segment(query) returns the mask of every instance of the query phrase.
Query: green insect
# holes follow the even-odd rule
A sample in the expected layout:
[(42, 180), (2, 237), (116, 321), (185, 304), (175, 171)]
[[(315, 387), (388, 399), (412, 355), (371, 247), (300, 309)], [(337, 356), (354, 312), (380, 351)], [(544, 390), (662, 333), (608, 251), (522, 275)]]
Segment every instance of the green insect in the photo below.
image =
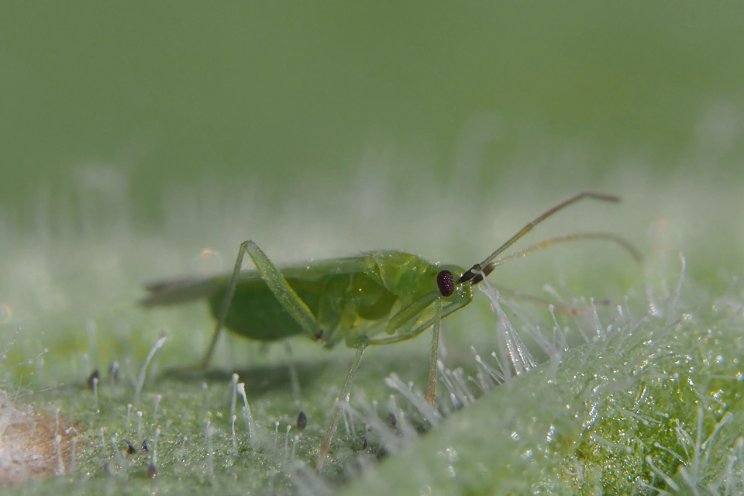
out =
[[(499, 265), (558, 243), (584, 239), (603, 239), (617, 243), (639, 260), (641, 256), (629, 242), (613, 234), (596, 232), (571, 234), (548, 239), (511, 255), (499, 258), (501, 254), (540, 223), (560, 210), (584, 198), (613, 202), (620, 201), (616, 196), (585, 192), (576, 195), (547, 210), (522, 228), (485, 259), (466, 270), (459, 266), (433, 264), (415, 255), (399, 251), (375, 251), (357, 256), (309, 263), (278, 269), (253, 240), (241, 243), (232, 273), (204, 278), (191, 278), (156, 283), (146, 286), (150, 294), (142, 301), (146, 305), (163, 305), (207, 297), (212, 312), (217, 318), (212, 340), (199, 366), (207, 368), (223, 326), (242, 336), (263, 341), (274, 341), (297, 335), (305, 335), (329, 348), (342, 341), (356, 352), (333, 411), (320, 452), (316, 469), (321, 470), (339, 421), (342, 400), (347, 398), (364, 351), (368, 346), (393, 344), (413, 338), (429, 328), (433, 329), (426, 399), (433, 404), (436, 395), (438, 338), (441, 319), (466, 306), (473, 298), (472, 287), (480, 282)], [(247, 252), (258, 270), (241, 272), (244, 256)]]

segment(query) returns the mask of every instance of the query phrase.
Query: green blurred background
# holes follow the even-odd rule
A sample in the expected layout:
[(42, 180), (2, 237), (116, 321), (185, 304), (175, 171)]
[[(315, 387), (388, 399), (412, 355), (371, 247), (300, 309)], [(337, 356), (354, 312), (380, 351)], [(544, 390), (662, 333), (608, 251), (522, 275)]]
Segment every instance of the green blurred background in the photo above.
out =
[[(523, 189), (541, 189), (552, 180), (570, 178), (579, 190), (606, 177), (621, 160), (643, 159), (643, 167), (663, 176), (683, 166), (694, 146), (725, 147), (725, 153), (741, 155), (741, 114), (744, 97), (742, 5), (736, 2), (422, 2), (38, 2), (6, 1), (0, 7), (0, 206), (12, 218), (39, 208), (40, 192), (52, 202), (75, 202), (67, 196), (97, 169), (118, 170), (114, 180), (131, 200), (135, 223), (156, 226), (162, 220), (164, 191), (207, 184), (230, 184), (247, 193), (261, 192), (278, 204), (312, 185), (321, 197), (358, 179), (360, 169), (374, 167), (376, 154), (383, 153), (391, 169), (406, 169), (391, 178), (393, 194), (404, 195), (424, 176), (479, 196), (487, 194), (495, 184), (524, 175)], [(706, 164), (711, 175), (722, 171), (720, 161)], [(578, 159), (575, 168), (560, 162), (568, 155)]]

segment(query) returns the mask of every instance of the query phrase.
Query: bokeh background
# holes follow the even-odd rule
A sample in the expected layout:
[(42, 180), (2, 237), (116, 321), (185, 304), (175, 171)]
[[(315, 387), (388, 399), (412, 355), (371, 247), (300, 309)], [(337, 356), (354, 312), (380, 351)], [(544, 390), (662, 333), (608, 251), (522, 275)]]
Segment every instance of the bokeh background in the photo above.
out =
[[(688, 272), (709, 291), (730, 285), (729, 276), (740, 274), (744, 240), (740, 219), (744, 189), (744, 30), (740, 29), (744, 6), (736, 2), (566, 2), (138, 2), (2, 2), (0, 16), (0, 324), (7, 338), (2, 364), (5, 389), (43, 391), (62, 383), (80, 384), (91, 371), (118, 359), (135, 370), (161, 331), (170, 336), (161, 358), (170, 365), (198, 359), (212, 323), (203, 307), (146, 314), (137, 304), (144, 281), (187, 273), (208, 273), (230, 266), (239, 242), (252, 237), (278, 263), (346, 255), (376, 248), (404, 249), (432, 260), (472, 265), (539, 212), (581, 190), (598, 190), (623, 196), (621, 206), (585, 205), (550, 221), (532, 241), (561, 233), (591, 230), (621, 233), (675, 274), (679, 271), (678, 252), (685, 252)], [(640, 279), (641, 270), (615, 248), (564, 249), (498, 269), (507, 286), (539, 293), (547, 283), (560, 295), (618, 297)], [(407, 371), (409, 358), (371, 361), (367, 390), (386, 394), (380, 378), (390, 370)], [(235, 338), (217, 352), (224, 365), (265, 358)], [(350, 354), (325, 355), (299, 350), (312, 360), (330, 360), (341, 371)], [(494, 345), (496, 338), (464, 334), (461, 349), (473, 341)], [(412, 343), (400, 353), (424, 357), (426, 344)], [(320, 416), (332, 393), (325, 392), (311, 409)], [(322, 392), (341, 372), (315, 378)], [(34, 400), (53, 412), (61, 398)], [(452, 327), (470, 328), (473, 324), (456, 316)], [(476, 315), (492, 320), (487, 302)], [(269, 359), (285, 363), (281, 348)], [(424, 364), (408, 378), (425, 376)]]
[[(357, 187), (377, 167), (391, 173), (388, 186), (393, 198), (412, 193), (421, 182), (459, 188), (464, 201), (482, 202), (486, 196), (515, 187), (543, 192), (554, 180), (581, 189), (613, 174), (614, 169), (637, 161), (656, 178), (682, 172), (697, 153), (707, 155), (706, 174), (723, 175), (734, 166), (708, 154), (740, 155), (744, 68), (739, 61), (742, 44), (737, 4), (644, 2), (614, 3), (580, 2), (470, 2), (464, 4), (321, 2), (223, 2), (216, 6), (197, 2), (104, 4), (96, 2), (6, 2), (0, 19), (2, 172), (0, 199), (6, 216), (37, 209), (40, 195), (51, 203), (67, 201), (77, 188), (116, 187), (131, 201), (131, 214), (138, 225), (157, 225), (163, 218), (164, 196), (209, 183), (232, 185), (238, 194), (265, 194), (267, 209), (284, 204), (299, 192), (312, 188), (320, 204), (335, 190)], [(329, 201), (328, 215), (343, 207)], [(118, 175), (96, 174), (103, 169)]]

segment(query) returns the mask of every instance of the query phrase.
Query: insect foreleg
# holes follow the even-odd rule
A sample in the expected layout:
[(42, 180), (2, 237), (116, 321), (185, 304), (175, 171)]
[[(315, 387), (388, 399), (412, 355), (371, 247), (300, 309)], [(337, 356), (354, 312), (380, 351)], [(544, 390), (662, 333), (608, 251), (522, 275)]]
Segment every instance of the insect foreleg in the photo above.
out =
[(406, 307), (401, 309), (389, 319), (386, 329), (386, 334), (392, 334), (410, 321), (420, 316), (423, 311), (436, 300), (440, 298), (440, 293), (437, 291), (433, 291), (415, 301)]
[(427, 393), (426, 398), (428, 403), (433, 405), (436, 398), (436, 388), (438, 375), (437, 370), (440, 325), (442, 316), (442, 300), (438, 299), (435, 303), (435, 308), (436, 312), (434, 318), (434, 322), (432, 328), (432, 338), (430, 359), (427, 386)]
[(247, 251), (262, 278), (276, 299), (301, 327), (306, 334), (312, 338), (316, 338), (320, 332), (319, 325), (307, 306), (292, 288), (280, 271), (270, 260), (254, 241), (248, 240), (241, 243), (227, 290), (209, 347), (201, 363), (201, 367), (206, 368), (213, 353), (219, 335), (227, 317), (234, 295), (244, 256)]
[(366, 349), (366, 345), (362, 345), (357, 348), (351, 367), (346, 376), (341, 392), (336, 399), (332, 415), (327, 429), (325, 438), (321, 446), (316, 466), (316, 473), (321, 471), (330, 448), (331, 443), (336, 431), (340, 417), (342, 405), (349, 400), (348, 399), (353, 379), (356, 373), (362, 358), (364, 350)]
[[(436, 323), (437, 318), (436, 316), (429, 319), (423, 323), (403, 333), (384, 338), (378, 338), (370, 339), (365, 343), (368, 345), (385, 345), (405, 341), (413, 338), (424, 332), (424, 331)], [(440, 311), (439, 320), (458, 310), (469, 303), (469, 300), (457, 302), (448, 302)], [(402, 312), (408, 312), (407, 308), (398, 313), (391, 320), (395, 319), (402, 323), (401, 325), (409, 320), (399, 316)], [(435, 297), (434, 301), (439, 300), (440, 303), (444, 304), (443, 300), (439, 297)], [(393, 332), (399, 328), (392, 328)]]

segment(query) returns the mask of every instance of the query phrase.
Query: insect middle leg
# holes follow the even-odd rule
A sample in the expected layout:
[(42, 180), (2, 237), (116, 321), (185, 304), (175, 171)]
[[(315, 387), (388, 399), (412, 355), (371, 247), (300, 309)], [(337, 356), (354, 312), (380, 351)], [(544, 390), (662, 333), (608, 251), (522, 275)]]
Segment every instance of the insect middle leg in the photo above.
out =
[(258, 246), (255, 242), (248, 240), (241, 243), (225, 297), (223, 301), (210, 344), (200, 364), (203, 369), (207, 367), (216, 346), (217, 340), (226, 320), (235, 292), (244, 257), (247, 252), (260, 275), (276, 299), (300, 326), (307, 335), (313, 339), (322, 334), (320, 327), (315, 317), (304, 302), (289, 284), (281, 272)]
[(322, 469), (328, 453), (340, 419), (341, 410), (345, 402), (347, 402), (353, 380), (361, 361), (366, 345), (361, 345), (356, 348), (356, 352), (350, 369), (346, 376), (341, 392), (336, 399), (331, 417), (324, 440), (321, 446), (316, 466), (316, 472), (320, 473)]

